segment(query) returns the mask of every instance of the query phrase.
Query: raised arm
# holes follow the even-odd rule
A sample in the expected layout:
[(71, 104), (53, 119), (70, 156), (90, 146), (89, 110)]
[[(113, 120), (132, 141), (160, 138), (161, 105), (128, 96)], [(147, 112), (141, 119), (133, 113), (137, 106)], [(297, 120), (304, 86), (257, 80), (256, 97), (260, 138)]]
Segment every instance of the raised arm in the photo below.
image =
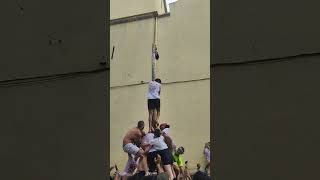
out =
[(149, 152), (152, 147), (152, 145), (148, 144), (143, 144), (143, 148), (146, 153)]
[(170, 136), (169, 136), (165, 133), (161, 134), (163, 135), (165, 143), (168, 145), (172, 146), (172, 140)]
[(146, 134), (142, 129), (141, 131), (142, 137), (146, 135)]

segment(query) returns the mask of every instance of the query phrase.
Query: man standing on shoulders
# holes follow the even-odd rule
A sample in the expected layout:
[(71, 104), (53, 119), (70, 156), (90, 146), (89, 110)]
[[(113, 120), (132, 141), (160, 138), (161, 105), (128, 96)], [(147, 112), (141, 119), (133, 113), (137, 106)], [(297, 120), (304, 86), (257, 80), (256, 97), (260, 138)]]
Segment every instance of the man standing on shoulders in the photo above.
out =
[(156, 127), (158, 123), (158, 119), (160, 115), (160, 99), (161, 83), (161, 79), (157, 78), (149, 83), (148, 98), (148, 107), (149, 115), (148, 119), (149, 123), (149, 132), (153, 132)]

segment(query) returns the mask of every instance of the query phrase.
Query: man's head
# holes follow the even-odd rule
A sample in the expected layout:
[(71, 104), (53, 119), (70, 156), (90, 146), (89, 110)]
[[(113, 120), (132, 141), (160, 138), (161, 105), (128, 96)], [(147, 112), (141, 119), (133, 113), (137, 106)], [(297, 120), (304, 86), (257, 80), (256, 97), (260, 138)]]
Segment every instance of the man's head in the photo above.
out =
[(144, 121), (139, 121), (137, 125), (137, 128), (141, 130), (145, 129), (144, 128)]
[(193, 175), (193, 180), (210, 180), (210, 178), (206, 173), (199, 170)]
[(154, 138), (157, 138), (161, 136), (161, 130), (159, 129), (155, 129), (154, 134)]
[(162, 123), (160, 126), (160, 129), (163, 130), (166, 128), (170, 128), (170, 125), (166, 123)]
[(183, 148), (182, 146), (177, 149), (177, 154), (180, 155), (184, 154), (184, 150), (185, 152), (184, 147)]
[(161, 79), (157, 78), (156, 77), (155, 81), (161, 84)]

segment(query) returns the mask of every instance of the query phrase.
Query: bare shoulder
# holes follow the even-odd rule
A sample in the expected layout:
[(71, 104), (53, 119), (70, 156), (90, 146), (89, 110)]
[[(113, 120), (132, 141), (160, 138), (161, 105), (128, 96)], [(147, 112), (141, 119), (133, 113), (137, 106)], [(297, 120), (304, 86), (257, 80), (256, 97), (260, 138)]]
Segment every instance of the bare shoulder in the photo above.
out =
[(134, 129), (131, 129), (132, 134), (134, 134), (138, 136), (142, 136), (143, 134), (141, 130), (137, 128), (132, 128)]

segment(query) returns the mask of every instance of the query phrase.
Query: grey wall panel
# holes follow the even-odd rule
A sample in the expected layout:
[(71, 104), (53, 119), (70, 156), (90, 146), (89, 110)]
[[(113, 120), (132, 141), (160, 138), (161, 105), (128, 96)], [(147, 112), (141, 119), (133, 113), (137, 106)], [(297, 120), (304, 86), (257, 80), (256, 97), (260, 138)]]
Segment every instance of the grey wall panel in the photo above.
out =
[(307, 179), (319, 179), (318, 166), (320, 159), (319, 151), (320, 149), (320, 135), (319, 131), (320, 121), (319, 107), (320, 97), (320, 86), (319, 82), (320, 74), (320, 62), (319, 57), (304, 57), (295, 59), (289, 62), (284, 62), (237, 66), (216, 66), (213, 73), (213, 95), (212, 93), (213, 103), (214, 135), (217, 140), (215, 149), (216, 175), (218, 179), (229, 180), (239, 179), (256, 180), (281, 180), (288, 179), (292, 180)]
[(102, 72), (96, 74), (35, 84), (5, 87), (0, 87), (0, 107), (1, 111), (0, 132), (0, 140), (1, 144), (0, 153), (0, 163), (2, 168), (0, 179), (15, 180), (19, 179), (32, 180), (38, 179), (49, 180), (68, 180), (75, 179), (79, 180), (98, 179), (103, 180), (105, 176), (106, 145), (109, 141), (106, 137), (106, 130), (109, 117), (109, 108), (108, 104), (109, 100), (107, 79), (109, 78), (108, 73)]
[(241, 1), (227, 0), (218, 0), (214, 2), (211, 10), (212, 14), (213, 32), (213, 45), (214, 50), (212, 63), (218, 63), (235, 62), (280, 57), (308, 53), (320, 52), (320, 37), (318, 36), (320, 29), (320, 23), (317, 24), (320, 13), (318, 9), (320, 2), (315, 0), (307, 1), (281, 1), (273, 0), (263, 1), (245, 0)]
[[(99, 68), (99, 63), (103, 56), (107, 57), (106, 52), (108, 48), (106, 48), (107, 43), (106, 18), (106, 1), (79, 1), (71, 0), (67, 1), (61, 0), (50, 1), (46, 0), (32, 0), (28, 1), (24, 0), (5, 0), (0, 2), (0, 10), (1, 14), (0, 19), (1, 23), (0, 34), (0, 80), (12, 79), (17, 78), (53, 74)], [(62, 40), (61, 44), (53, 40), (53, 44), (49, 45), (49, 35), (58, 40)], [(23, 6), (23, 14), (18, 6)]]

